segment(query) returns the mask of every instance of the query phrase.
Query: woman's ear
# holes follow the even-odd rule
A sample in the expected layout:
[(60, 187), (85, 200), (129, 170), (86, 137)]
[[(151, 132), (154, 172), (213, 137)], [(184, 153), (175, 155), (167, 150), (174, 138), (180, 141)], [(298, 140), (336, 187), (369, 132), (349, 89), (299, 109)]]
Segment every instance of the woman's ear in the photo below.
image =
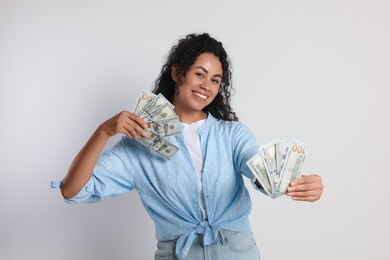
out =
[(177, 75), (177, 66), (174, 64), (173, 63), (171, 70), (171, 76), (173, 80), (177, 83), (178, 82)]

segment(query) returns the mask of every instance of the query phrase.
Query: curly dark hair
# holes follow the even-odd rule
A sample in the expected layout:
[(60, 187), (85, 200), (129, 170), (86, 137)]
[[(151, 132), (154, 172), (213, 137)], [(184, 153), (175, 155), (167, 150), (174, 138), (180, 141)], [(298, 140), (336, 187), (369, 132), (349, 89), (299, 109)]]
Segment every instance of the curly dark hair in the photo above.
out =
[(201, 34), (190, 34), (179, 40), (177, 44), (173, 46), (169, 53), (166, 61), (161, 70), (160, 74), (155, 83), (153, 93), (158, 94), (160, 93), (172, 103), (176, 92), (176, 82), (172, 79), (171, 74), (173, 65), (177, 66), (178, 85), (181, 85), (182, 81), (181, 80), (186, 74), (189, 69), (194, 63), (197, 57), (204, 53), (211, 53), (218, 57), (222, 65), (223, 72), (219, 92), (211, 103), (202, 110), (207, 113), (210, 112), (215, 118), (230, 121), (238, 121), (238, 119), (230, 104), (230, 98), (234, 90), (231, 83), (232, 77), (232, 71), (230, 61), (228, 55), (223, 47), (222, 43), (213, 38), (207, 33)]

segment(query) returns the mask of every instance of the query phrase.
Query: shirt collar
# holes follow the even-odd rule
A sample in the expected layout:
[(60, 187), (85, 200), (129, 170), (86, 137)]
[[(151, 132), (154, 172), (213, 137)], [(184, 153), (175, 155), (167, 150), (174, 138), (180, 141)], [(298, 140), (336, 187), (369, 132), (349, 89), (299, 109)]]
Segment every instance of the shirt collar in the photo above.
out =
[[(208, 117), (207, 117), (205, 122), (203, 124), (198, 130), (198, 134), (201, 134), (209, 130), (211, 126), (212, 125), (218, 120), (210, 114), (212, 113), (208, 113)], [(181, 134), (182, 133), (183, 133), (185, 127), (183, 123), (180, 123)]]
[(208, 116), (206, 120), (202, 126), (198, 129), (198, 134), (200, 134), (200, 135), (205, 132), (206, 132), (210, 129), (211, 125), (212, 125), (218, 120), (212, 116), (211, 113), (208, 113)]

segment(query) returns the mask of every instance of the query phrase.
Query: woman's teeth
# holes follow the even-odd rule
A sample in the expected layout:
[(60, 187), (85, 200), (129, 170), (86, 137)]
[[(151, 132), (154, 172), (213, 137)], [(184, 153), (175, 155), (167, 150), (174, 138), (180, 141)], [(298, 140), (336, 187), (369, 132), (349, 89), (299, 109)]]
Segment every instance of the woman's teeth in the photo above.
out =
[(203, 99), (207, 99), (207, 96), (201, 94), (196, 92), (194, 92), (194, 94)]

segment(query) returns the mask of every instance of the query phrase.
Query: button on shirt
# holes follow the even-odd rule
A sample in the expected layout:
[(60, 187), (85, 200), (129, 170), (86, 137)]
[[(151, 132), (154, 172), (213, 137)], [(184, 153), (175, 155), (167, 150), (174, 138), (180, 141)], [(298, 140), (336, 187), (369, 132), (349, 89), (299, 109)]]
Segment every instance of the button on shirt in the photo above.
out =
[[(254, 184), (255, 177), (245, 163), (258, 151), (258, 146), (254, 137), (247, 127), (238, 122), (218, 120), (209, 114), (205, 122), (198, 130), (203, 158), (202, 180), (205, 206), (207, 210), (207, 220), (203, 219), (199, 205), (197, 178), (192, 160), (182, 134), (165, 138), (181, 149), (168, 161), (153, 151), (131, 138), (125, 136), (111, 149), (103, 152), (99, 157), (91, 178), (78, 194), (66, 201), (70, 203), (85, 202), (94, 202), (128, 192), (134, 189), (138, 192), (146, 210), (156, 225), (156, 239), (161, 241), (177, 239), (176, 254), (179, 259), (183, 259), (187, 254), (195, 237), (199, 234), (203, 234), (203, 244), (210, 245), (217, 239), (218, 231), (224, 229), (235, 231), (250, 231), (248, 216), (251, 209), (251, 203), (248, 191), (245, 187), (242, 174), (251, 179), (254, 188), (258, 187)], [(61, 182), (53, 182), (52, 187), (59, 187)]]

